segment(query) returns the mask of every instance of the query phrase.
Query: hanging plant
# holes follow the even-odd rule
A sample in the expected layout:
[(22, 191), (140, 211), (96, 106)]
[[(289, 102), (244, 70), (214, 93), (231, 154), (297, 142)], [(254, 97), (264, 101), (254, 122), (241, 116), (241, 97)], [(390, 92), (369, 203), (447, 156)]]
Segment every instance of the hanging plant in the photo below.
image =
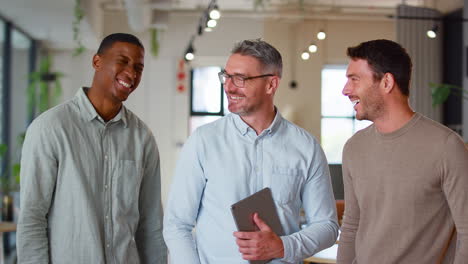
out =
[(151, 35), (151, 52), (154, 57), (157, 57), (159, 53), (160, 43), (159, 45), (158, 30), (159, 29), (153, 28), (150, 29)]
[(72, 25), (73, 33), (73, 39), (76, 43), (76, 48), (74, 49), (73, 56), (77, 56), (83, 53), (85, 49), (84, 45), (82, 43), (82, 38), (80, 29), (80, 25), (82, 20), (84, 16), (84, 12), (82, 8), (81, 7), (81, 0), (75, 0), (74, 15), (74, 20)]
[[(35, 107), (38, 107), (38, 112), (41, 113), (48, 109), (51, 106), (57, 103), (62, 91), (62, 87), (59, 79), (65, 75), (61, 72), (51, 72), (51, 61), (50, 56), (47, 56), (42, 59), (40, 63), (39, 70), (31, 73), (29, 76), (30, 84), (28, 88), (28, 108), (29, 116), (33, 118), (35, 111)], [(49, 91), (49, 84), (53, 83), (53, 87)], [(38, 94), (36, 97), (36, 90), (38, 87)]]

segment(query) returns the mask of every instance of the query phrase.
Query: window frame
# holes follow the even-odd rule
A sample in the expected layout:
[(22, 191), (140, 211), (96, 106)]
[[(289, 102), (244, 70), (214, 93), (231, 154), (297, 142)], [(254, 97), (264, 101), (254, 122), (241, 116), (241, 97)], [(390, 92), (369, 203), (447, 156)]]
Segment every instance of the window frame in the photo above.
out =
[[(10, 164), (7, 163), (13, 159), (13, 149), (15, 147), (10, 145), (11, 139), (10, 127), (12, 122), (12, 118), (14, 118), (11, 104), (12, 98), (12, 83), (13, 49), (13, 31), (16, 31), (22, 34), (32, 42), (28, 52), (28, 75), (36, 69), (37, 56), (39, 47), (38, 41), (22, 29), (0, 14), (0, 20), (3, 23), (4, 31), (3, 53), (0, 59), (2, 64), (2, 85), (0, 89), (2, 89), (1, 103), (2, 111), (1, 133), (0, 142), (6, 144), (8, 147), (6, 152), (3, 157), (0, 167), (1, 167), (1, 172), (0, 177), (8, 174), (4, 172), (9, 169)], [(35, 113), (31, 113), (33, 114), (26, 117), (27, 122), (26, 126), (30, 124), (34, 118)]]
[[(352, 129), (351, 134), (353, 135), (358, 131), (357, 129), (356, 122), (361, 120), (356, 119), (356, 113), (353, 108), (352, 114), (351, 116), (347, 115), (324, 115), (321, 108), (321, 116), (320, 121), (322, 125), (324, 119), (346, 119), (351, 121), (352, 125)], [(340, 69), (346, 70), (348, 65), (344, 64), (324, 64), (321, 71), (321, 77), (323, 72), (323, 71), (327, 69)], [(342, 159), (340, 163), (331, 162), (329, 161), (330, 166), (331, 165), (341, 165), (342, 163)], [(321, 92), (322, 94), (324, 89), (323, 84), (323, 80), (322, 78), (321, 87)], [(321, 138), (321, 144), (324, 149), (325, 153), (326, 152), (323, 143), (323, 135)], [(321, 96), (321, 104), (323, 104), (323, 99)], [(323, 131), (323, 128), (321, 124), (321, 131)], [(345, 96), (343, 95), (339, 94), (341, 95), (339, 96)]]
[(222, 82), (220, 85), (220, 111), (218, 112), (211, 112), (195, 111), (193, 110), (194, 90), (194, 85), (193, 81), (194, 77), (194, 71), (196, 68), (215, 67), (219, 67), (221, 71), (223, 68), (219, 66), (213, 66), (215, 65), (211, 66), (203, 66), (195, 67), (191, 68), (190, 73), (190, 102), (190, 117), (195, 116), (223, 116), (225, 115), (224, 110), (224, 88)]

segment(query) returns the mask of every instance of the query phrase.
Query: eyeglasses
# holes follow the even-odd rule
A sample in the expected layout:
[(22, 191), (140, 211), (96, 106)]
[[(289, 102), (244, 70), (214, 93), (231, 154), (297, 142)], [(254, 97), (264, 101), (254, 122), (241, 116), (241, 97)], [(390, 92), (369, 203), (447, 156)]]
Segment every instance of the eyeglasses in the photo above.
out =
[(245, 87), (245, 81), (248, 80), (259, 78), (267, 77), (272, 76), (276, 76), (273, 74), (268, 74), (256, 76), (248, 77), (244, 77), (240, 75), (232, 75), (228, 74), (224, 71), (222, 71), (218, 73), (219, 79), (222, 84), (225, 84), (228, 78), (231, 78), (231, 80), (234, 85), (235, 86), (240, 88)]

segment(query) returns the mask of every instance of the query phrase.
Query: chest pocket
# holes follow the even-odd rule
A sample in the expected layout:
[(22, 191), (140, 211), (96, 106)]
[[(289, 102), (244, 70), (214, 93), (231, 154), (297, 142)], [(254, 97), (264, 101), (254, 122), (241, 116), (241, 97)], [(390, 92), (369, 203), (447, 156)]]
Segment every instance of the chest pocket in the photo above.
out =
[(118, 205), (122, 210), (123, 214), (128, 214), (132, 210), (138, 209), (138, 201), (140, 186), (142, 178), (142, 171), (135, 161), (127, 160), (119, 160), (118, 162), (116, 171), (114, 179), (115, 187), (115, 194), (114, 198), (118, 201)]
[(277, 167), (273, 167), (270, 176), (270, 187), (272, 191), (273, 199), (279, 204), (286, 204), (299, 199), (300, 192), (301, 176), (300, 170), (293, 168)]

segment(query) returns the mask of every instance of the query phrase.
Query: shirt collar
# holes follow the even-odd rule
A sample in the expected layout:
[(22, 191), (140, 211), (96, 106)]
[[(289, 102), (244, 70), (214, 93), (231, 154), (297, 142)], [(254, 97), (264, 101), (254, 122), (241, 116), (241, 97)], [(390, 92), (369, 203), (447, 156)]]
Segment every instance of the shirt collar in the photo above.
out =
[[(283, 119), (283, 118), (279, 112), (275, 106), (275, 108), (276, 114), (274, 119), (268, 128), (264, 130), (261, 134), (266, 134), (266, 133), (270, 134), (275, 132), (278, 129), (279, 125)], [(242, 135), (246, 135), (250, 128), (251, 129), (249, 125), (243, 121), (241, 117), (237, 114), (230, 114), (233, 116), (234, 122), (236, 127)]]
[[(87, 87), (83, 87), (78, 90), (75, 97), (77, 98), (78, 105), (81, 110), (82, 115), (84, 116), (85, 120), (90, 121), (97, 119), (102, 122), (105, 123), (103, 119), (99, 115), (86, 94), (86, 92), (90, 89)], [(123, 104), (118, 114), (111, 120), (108, 122), (117, 122), (121, 120), (124, 124), (125, 127), (127, 127), (127, 111)]]

